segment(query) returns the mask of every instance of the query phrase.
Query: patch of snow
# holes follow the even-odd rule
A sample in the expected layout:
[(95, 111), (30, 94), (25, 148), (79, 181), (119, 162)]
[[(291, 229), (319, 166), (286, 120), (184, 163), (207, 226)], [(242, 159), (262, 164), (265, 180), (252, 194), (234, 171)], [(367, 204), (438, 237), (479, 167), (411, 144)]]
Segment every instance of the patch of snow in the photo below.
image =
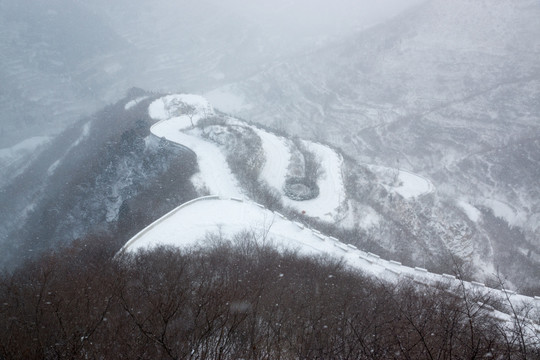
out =
[(313, 199), (304, 201), (294, 201), (284, 196), (284, 203), (301, 211), (304, 211), (307, 216), (318, 218), (322, 220), (331, 222), (339, 217), (339, 209), (342, 202), (346, 200), (346, 194), (341, 171), (343, 160), (339, 154), (329, 147), (321, 144), (304, 141), (304, 146), (310, 151), (314, 153), (321, 162), (321, 167), (324, 171), (317, 182), (319, 189), (319, 196)]
[(76, 146), (80, 144), (80, 142), (87, 138), (90, 132), (91, 122), (88, 122), (84, 124), (81, 134), (77, 140), (71, 145), (69, 149), (71, 149)]
[(62, 160), (58, 159), (48, 168), (47, 173), (50, 176), (55, 172), (61, 161)]
[(476, 208), (475, 207), (464, 200), (460, 200), (457, 204), (465, 213), (469, 219), (473, 222), (478, 222), (481, 216), (481, 212)]
[(142, 101), (143, 101), (149, 97), (150, 96), (141, 96), (126, 103), (124, 108), (125, 110), (129, 110), (138, 104)]
[(360, 214), (359, 213), (360, 219), (359, 226), (365, 229), (369, 229), (379, 225), (381, 219), (379, 215), (373, 208), (369, 206), (364, 206), (366, 207), (362, 207), (362, 210)]
[(204, 97), (208, 99), (216, 108), (224, 112), (229, 113), (235, 113), (239, 112), (243, 110), (247, 110), (251, 108), (251, 106), (245, 102), (245, 98), (241, 95), (235, 93), (231, 87), (228, 85), (223, 87), (213, 90), (204, 94)]
[(502, 201), (494, 199), (486, 199), (482, 201), (483, 205), (491, 209), (496, 217), (500, 218), (504, 220), (511, 226), (522, 226), (526, 221), (526, 214), (520, 212), (510, 205)]
[(266, 160), (260, 175), (269, 185), (273, 187), (281, 193), (286, 180), (287, 172), (291, 156), (289, 147), (285, 138), (277, 136), (266, 131), (253, 127), (253, 129), (260, 138), (265, 155)]
[(49, 176), (53, 174), (56, 170), (62, 161), (73, 148), (77, 146), (90, 134), (91, 122), (86, 122), (83, 126), (81, 134), (68, 148), (61, 157), (57, 160), (48, 168), (47, 173)]
[[(435, 188), (431, 181), (423, 176), (411, 172), (406, 170), (399, 170), (392, 168), (377, 165), (365, 164), (371, 170), (384, 179), (391, 179), (387, 183), (387, 189), (400, 195), (406, 199), (411, 199), (426, 195), (434, 192)], [(397, 179), (395, 175), (397, 172)]]
[(399, 175), (399, 179), (400, 185), (394, 189), (395, 191), (406, 199), (414, 198), (423, 195), (431, 193), (434, 191), (434, 186), (429, 180), (422, 176), (404, 170), (400, 170)]
[(4, 148), (0, 149), (0, 161), (8, 161), (11, 159), (19, 157), (22, 155), (30, 153), (37, 149), (39, 147), (49, 142), (51, 138), (44, 136), (39, 136), (37, 137), (32, 137), (24, 140), (9, 148)]
[(349, 200), (341, 204), (339, 211), (339, 218), (335, 218), (335, 224), (343, 228), (347, 229), (351, 229), (355, 227), (357, 223), (357, 219), (358, 213), (356, 209), (357, 204), (351, 200)]
[(50, 142), (51, 137), (31, 137), (11, 147), (0, 149), (0, 186), (19, 175), (31, 164), (31, 160), (37, 156), (39, 148)]
[(123, 180), (130, 176), (128, 175), (121, 179), (110, 187), (108, 191), (107, 197), (105, 201), (106, 215), (106, 221), (111, 222), (118, 219), (118, 214), (123, 201), (121, 194), (121, 188), (127, 184)]

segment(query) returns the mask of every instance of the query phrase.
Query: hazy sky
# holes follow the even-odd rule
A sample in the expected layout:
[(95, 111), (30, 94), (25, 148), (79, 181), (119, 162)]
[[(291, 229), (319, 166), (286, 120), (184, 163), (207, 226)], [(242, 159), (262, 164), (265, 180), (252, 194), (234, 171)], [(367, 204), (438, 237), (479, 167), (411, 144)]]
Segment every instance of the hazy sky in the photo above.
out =
[(99, 0), (103, 2), (96, 8), (114, 8), (116, 14), (122, 13), (122, 7), (128, 12), (134, 12), (144, 16), (150, 13), (161, 16), (164, 21), (177, 18), (180, 22), (184, 14), (206, 12), (209, 17), (228, 15), (235, 18), (248, 19), (269, 30), (292, 32), (290, 36), (327, 33), (329, 35), (367, 26), (388, 18), (407, 8), (428, 0), (287, 0), (205, 0), (201, 1), (187, 0), (180, 1), (160, 0), (149, 2), (145, 0), (122, 0), (111, 2)]
[[(171, 91), (181, 86), (190, 91), (206, 90), (250, 75), (260, 70), (261, 66), (317, 46), (323, 46), (344, 36), (389, 18), (406, 8), (426, 0), (140, 0), (95, 0), (87, 2), (68, 0), (0, 0), (0, 41), (2, 68), (0, 72), (0, 83), (10, 87), (10, 92), (0, 92), (0, 103), (11, 104), (0, 116), (3, 131), (0, 135), (0, 148), (26, 137), (62, 127), (78, 118), (80, 113), (90, 113), (103, 104), (119, 99), (132, 85), (147, 89)], [(43, 114), (55, 113), (54, 118)]]
[(356, 24), (366, 24), (379, 21), (389, 17), (408, 7), (421, 3), (426, 0), (336, 0), (332, 1), (322, 0), (281, 0), (273, 1), (261, 0), (257, 1), (241, 0), (233, 0), (226, 3), (232, 5), (241, 13), (254, 16), (262, 20), (269, 19), (274, 21), (282, 19), (284, 23), (300, 28), (314, 26), (319, 26), (340, 28)]

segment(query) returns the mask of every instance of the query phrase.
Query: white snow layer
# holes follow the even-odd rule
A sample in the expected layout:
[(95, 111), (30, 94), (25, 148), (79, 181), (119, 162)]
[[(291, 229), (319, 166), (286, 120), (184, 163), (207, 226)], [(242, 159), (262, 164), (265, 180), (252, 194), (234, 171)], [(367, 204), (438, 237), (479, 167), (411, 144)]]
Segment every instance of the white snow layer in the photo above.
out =
[(90, 121), (83, 125), (82, 131), (79, 137), (73, 142), (59, 159), (58, 159), (48, 168), (47, 173), (50, 177), (53, 174), (64, 159), (69, 153), (72, 149), (76, 147), (84, 140), (88, 137), (90, 133), (91, 123)]
[(517, 210), (513, 207), (507, 203), (500, 200), (494, 199), (483, 199), (483, 205), (491, 209), (496, 217), (500, 218), (504, 220), (511, 226), (522, 226), (526, 221), (526, 214)]
[(124, 110), (129, 110), (131, 109), (142, 101), (143, 101), (149, 97), (150, 96), (141, 96), (126, 103), (124, 108), (126, 109)]
[(4, 148), (0, 149), (0, 158), (8, 158), (14, 156), (19, 153), (23, 152), (24, 153), (28, 153), (34, 151), (38, 147), (50, 141), (50, 137), (42, 136), (32, 137), (24, 140), (9, 148)]
[[(264, 208), (257, 204), (237, 199), (221, 199), (217, 196), (209, 196), (190, 201), (170, 212), (144, 229), (125, 244), (120, 252), (133, 252), (151, 249), (161, 245), (182, 248), (207, 245), (205, 239), (208, 234), (221, 234), (225, 239), (245, 230), (255, 233), (258, 242), (274, 246), (279, 249), (297, 250), (301, 255), (328, 255), (344, 261), (349, 265), (367, 274), (393, 282), (405, 279), (428, 285), (434, 285), (440, 282), (458, 286), (461, 282), (450, 275), (430, 273), (424, 268), (403, 266), (400, 262), (385, 260), (374, 254), (362, 251), (351, 245), (312, 230), (299, 223), (288, 220), (281, 215)], [(488, 288), (483, 284), (475, 282), (462, 282), (466, 288), (484, 292), (504, 298), (508, 295), (514, 304), (540, 301), (530, 297)]]
[(339, 154), (327, 146), (312, 142), (304, 141), (304, 145), (308, 150), (313, 152), (320, 161), (323, 171), (317, 182), (319, 189), (319, 196), (314, 199), (303, 201), (295, 201), (285, 198), (285, 203), (305, 212), (307, 216), (316, 217), (326, 221), (334, 221), (338, 215), (338, 209), (341, 203), (346, 200), (346, 195), (341, 172), (343, 160)]
[(404, 170), (400, 170), (399, 177), (400, 185), (395, 188), (395, 191), (406, 199), (412, 198), (431, 193), (434, 191), (434, 187), (432, 183), (427, 179), (417, 174), (412, 173)]
[(32, 137), (24, 140), (9, 148), (4, 148), (0, 149), (0, 167), (6, 167), (16, 162), (25, 156), (31, 153), (41, 146), (49, 142), (51, 138), (49, 137), (41, 136), (39, 137)]
[(227, 113), (234, 113), (251, 108), (251, 106), (245, 103), (244, 97), (238, 94), (238, 92), (233, 91), (229, 85), (213, 90), (204, 94), (204, 97), (208, 99), (216, 108), (221, 110)]
[(252, 128), (260, 138), (262, 143), (263, 150), (265, 154), (266, 160), (262, 169), (260, 175), (268, 184), (282, 193), (283, 186), (284, 186), (287, 174), (287, 170), (290, 162), (290, 151), (286, 139), (256, 128)]
[[(149, 114), (151, 118), (160, 121), (151, 127), (151, 132), (158, 137), (163, 138), (192, 150), (196, 155), (199, 168), (199, 173), (193, 176), (192, 181), (197, 188), (206, 187), (211, 193), (225, 196), (242, 197), (242, 190), (227, 164), (226, 158), (218, 146), (195, 135), (188, 134), (182, 131), (190, 128), (201, 119), (212, 114), (213, 109), (206, 99), (198, 95), (183, 94), (165, 96), (152, 102), (149, 107)], [(189, 114), (185, 113), (186, 104), (193, 107)]]

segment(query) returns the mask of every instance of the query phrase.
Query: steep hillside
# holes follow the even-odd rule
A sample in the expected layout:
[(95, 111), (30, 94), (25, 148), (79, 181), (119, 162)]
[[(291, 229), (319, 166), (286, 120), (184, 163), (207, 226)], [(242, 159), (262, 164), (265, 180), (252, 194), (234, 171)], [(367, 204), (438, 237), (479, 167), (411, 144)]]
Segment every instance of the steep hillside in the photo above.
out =
[(2, 233), (5, 259), (14, 262), (27, 254), (98, 233), (123, 241), (172, 208), (198, 195), (217, 194), (226, 197), (251, 199), (302, 223), (343, 239), (365, 251), (371, 251), (411, 266), (421, 266), (437, 272), (451, 272), (456, 265), (465, 266), (468, 275), (480, 280), (495, 281), (496, 271), (501, 271), (514, 284), (521, 284), (521, 290), (529, 294), (538, 277), (538, 248), (521, 229), (530, 213), (519, 212), (508, 203), (489, 197), (478, 203), (464, 192), (454, 199), (448, 199), (439, 188), (441, 181), (404, 170), (398, 165), (391, 167), (361, 163), (324, 144), (290, 137), (218, 112), (203, 97), (185, 94), (157, 97), (134, 89), (129, 98), (107, 108), (69, 130), (57, 139), (20, 174), (15, 174), (2, 192)]
[(17, 264), (21, 259), (79, 238), (85, 238), (99, 233), (121, 243), (147, 224), (181, 203), (197, 196), (188, 178), (197, 170), (196, 160), (192, 152), (159, 139), (149, 132), (151, 121), (147, 114), (148, 99), (134, 106), (126, 99), (99, 112), (67, 130), (54, 140), (36, 157), (31, 161), (23, 172), (15, 176), (0, 192), (1, 216), (0, 230), (1, 266)]
[[(495, 217), (480, 204), (475, 203), (463, 193), (458, 199), (448, 199), (429, 178), (399, 168), (360, 163), (350, 158), (343, 159), (339, 152), (325, 145), (287, 137), (238, 119), (215, 112), (204, 98), (186, 94), (166, 96), (155, 101), (149, 107), (150, 116), (159, 122), (150, 129), (155, 135), (190, 148), (197, 153), (200, 172), (193, 180), (200, 193), (215, 194), (226, 197), (249, 198), (302, 222), (343, 238), (367, 251), (374, 251), (400, 260), (410, 265), (419, 264), (440, 272), (450, 271), (457, 265), (466, 265), (469, 275), (492, 281), (499, 270), (527, 292), (539, 275), (536, 270), (535, 249), (523, 237), (509, 244), (498, 230), (505, 221)], [(486, 204), (500, 207), (498, 202), (486, 199)], [(507, 234), (523, 236), (518, 232), (508, 229)], [(521, 257), (528, 258), (516, 262)]]
[[(258, 104), (251, 113), (259, 114), (258, 119), (279, 123), (291, 118), (308, 133), (307, 118), (317, 125), (353, 128), (355, 132), (349, 141), (354, 141), (356, 132), (368, 131), (371, 126), (378, 126), (384, 137), (389, 124), (408, 115), (429, 118), (453, 105), (473, 115), (485, 114), (486, 118), (477, 119), (480, 123), (492, 120), (490, 116), (501, 115), (499, 121), (519, 125), (534, 123), (534, 118), (522, 116), (506, 120), (502, 112), (518, 106), (533, 107), (540, 65), (535, 61), (540, 47), (537, 35), (540, 25), (537, 20), (540, 8), (534, 1), (471, 1), (463, 0), (448, 2), (433, 0), (381, 25), (363, 32), (345, 41), (298, 59), (283, 62), (243, 83), (237, 84), (249, 103)], [(483, 101), (485, 106), (466, 106), (470, 101)], [(497, 95), (508, 99), (502, 103), (493, 97)], [(272, 109), (274, 114), (270, 120), (268, 109)], [(532, 112), (523, 110), (524, 115)]]
[[(0, 81), (2, 85), (0, 104), (4, 110), (0, 116), (0, 148), (11, 146), (27, 137), (57, 134), (83, 114), (88, 114), (123, 97), (126, 90), (134, 86), (156, 91), (178, 91), (180, 86), (185, 90), (203, 92), (250, 76), (268, 67), (272, 62), (323, 46), (355, 29), (376, 23), (421, 0), (386, 0), (377, 2), (340, 0), (330, 4), (324, 1), (297, 1), (279, 0), (268, 4), (242, 0), (224, 2), (216, 0), (174, 2), (130, 0), (81, 2), (69, 0), (54, 0), (36, 3), (30, 0), (0, 0)], [(341, 18), (337, 24), (333, 18)], [(385, 11), (390, 6), (394, 11)]]
[[(540, 54), (540, 5), (533, 1), (443, 1), (433, 0), (417, 7), (388, 22), (335, 45), (299, 58), (281, 62), (248, 80), (224, 88), (223, 92), (245, 101), (236, 113), (246, 118), (334, 144), (358, 161), (414, 171), (431, 178), (437, 190), (435, 203), (420, 202), (410, 206), (408, 233), (416, 237), (421, 228), (414, 229), (417, 218), (445, 219), (447, 210), (461, 212), (461, 219), (454, 227), (464, 229), (461, 244), (454, 244), (475, 257), (496, 259), (502, 246), (514, 253), (512, 262), (520, 267), (538, 258), (540, 229), (538, 219), (539, 200), (537, 182), (540, 160), (537, 155), (540, 135), (540, 66), (537, 60)], [(465, 209), (496, 217), (511, 238), (495, 240), (493, 222), (469, 216)], [(535, 266), (528, 266), (522, 272), (535, 271)], [(456, 242), (454, 237), (443, 242)], [(496, 270), (487, 268), (488, 274)], [(508, 257), (503, 265), (509, 265)]]

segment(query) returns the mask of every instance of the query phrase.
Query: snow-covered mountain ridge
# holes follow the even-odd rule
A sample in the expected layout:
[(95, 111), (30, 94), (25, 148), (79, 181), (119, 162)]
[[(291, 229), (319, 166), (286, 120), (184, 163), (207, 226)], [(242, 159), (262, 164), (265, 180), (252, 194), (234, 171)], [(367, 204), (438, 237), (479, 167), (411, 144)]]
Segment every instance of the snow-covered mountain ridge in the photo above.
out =
[[(301, 146), (314, 155), (319, 167), (317, 183), (318, 195), (311, 199), (296, 201), (284, 193), (288, 177), (298, 176), (298, 172), (306, 171), (295, 167), (295, 157), (300, 157), (300, 163), (305, 167), (304, 155), (300, 153), (293, 141), (287, 138), (249, 124), (241, 120), (227, 116), (222, 117), (220, 125), (202, 126), (196, 129), (199, 122), (216, 115), (211, 105), (202, 97), (184, 94), (166, 96), (155, 101), (149, 106), (149, 116), (159, 122), (151, 126), (151, 132), (156, 136), (190, 148), (197, 154), (200, 172), (198, 181), (203, 181), (199, 186), (204, 187), (212, 194), (236, 197), (248, 196), (227, 166), (226, 157), (228, 142), (239, 141), (231, 138), (231, 129), (248, 129), (259, 141), (263, 159), (258, 172), (259, 179), (265, 182), (279, 193), (284, 204), (293, 208), (307, 216), (330, 222), (342, 222), (354, 227), (354, 210), (349, 208), (348, 200), (344, 183), (344, 175), (346, 168), (343, 158), (337, 151), (323, 144), (301, 139)], [(404, 199), (412, 199), (424, 196), (434, 192), (434, 186), (429, 179), (407, 171), (371, 165), (365, 165), (380, 178), (393, 178), (387, 183), (381, 184), (388, 193), (398, 194)], [(240, 132), (240, 141), (244, 141), (245, 133)]]
[(146, 122), (149, 99), (131, 107), (126, 106), (128, 102), (141, 97), (141, 93), (134, 93), (133, 97), (105, 108), (91, 117), (86, 118), (41, 146), (40, 153), (23, 151), (33, 144), (22, 144), (0, 153), (6, 161), (18, 155), (25, 166), (18, 171), (4, 174), (5, 182), (0, 190), (0, 268), (17, 266), (23, 259), (37, 255), (43, 251), (79, 239), (97, 236), (111, 237), (116, 241), (123, 242), (139, 230), (137, 226), (144, 226), (176, 206), (196, 196), (196, 191), (188, 180), (197, 167), (194, 154), (152, 135)]
[(242, 141), (243, 134), (235, 138), (231, 129), (244, 129), (236, 135), (250, 131), (250, 137), (257, 138), (260, 144), (256, 152), (262, 151), (263, 160), (256, 171), (258, 180), (263, 181), (277, 194), (284, 207), (296, 212), (301, 219), (321, 221), (357, 234), (353, 242), (373, 251), (377, 250), (411, 264), (421, 263), (426, 266), (449, 272), (457, 259), (468, 265), (477, 277), (489, 278), (494, 272), (493, 253), (488, 257), (482, 254), (484, 213), (462, 198), (453, 208), (439, 199), (432, 182), (427, 178), (399, 168), (388, 168), (368, 164), (360, 165), (351, 160), (345, 161), (339, 153), (327, 146), (307, 141), (302, 141), (306, 148), (316, 153), (321, 165), (321, 175), (317, 182), (320, 192), (316, 198), (304, 201), (294, 201), (284, 194), (284, 184), (294, 158), (294, 144), (288, 139), (229, 116), (217, 114), (205, 99), (192, 95), (169, 95), (153, 102), (149, 108), (149, 116), (159, 121), (151, 127), (152, 134), (192, 149), (197, 155), (200, 171), (192, 180), (198, 189), (225, 197), (248, 198), (252, 195), (241, 184), (227, 165), (227, 153), (234, 150), (226, 143)]
[(529, 297), (521, 295), (510, 289), (493, 289), (480, 282), (472, 281), (464, 281), (451, 274), (438, 274), (432, 273), (421, 267), (408, 267), (397, 261), (384, 259), (376, 254), (360, 250), (354, 245), (345, 243), (334, 237), (326, 235), (315, 229), (311, 229), (300, 222), (288, 220), (282, 213), (269, 210), (262, 205), (238, 198), (225, 198), (218, 195), (210, 195), (186, 202), (154, 222), (130, 239), (119, 252), (136, 252), (142, 250), (150, 250), (160, 246), (171, 246), (181, 248), (187, 248), (199, 246), (204, 247), (216, 241), (226, 241), (241, 233), (248, 233), (261, 245), (270, 245), (282, 250), (292, 250), (306, 256), (328, 256), (345, 261), (347, 265), (369, 275), (385, 281), (396, 283), (401, 280), (413, 281), (422, 286), (436, 286), (443, 283), (453, 289), (462, 286), (469, 291), (475, 291), (490, 295), (504, 302), (509, 298), (514, 306), (521, 306), (532, 303), (536, 310), (540, 311), (540, 296)]
[[(353, 36), (328, 49), (279, 63), (249, 78), (208, 94), (211, 101), (215, 95), (217, 108), (223, 94), (244, 101), (237, 110), (232, 105), (228, 111), (258, 123), (270, 124), (300, 136), (323, 140), (341, 148), (345, 154), (362, 163), (403, 168), (424, 175), (437, 184), (437, 199), (441, 203), (429, 205), (429, 210), (411, 209), (410, 203), (399, 206), (399, 218), (408, 218), (407, 232), (417, 238), (427, 229), (416, 218), (438, 218), (442, 224), (457, 218), (455, 214), (447, 215), (443, 209), (468, 209), (466, 218), (452, 226), (458, 230), (444, 242), (453, 242), (453, 251), (479, 258), (488, 258), (493, 267), (486, 266), (486, 273), (494, 273), (496, 267), (513, 268), (512, 272), (540, 275), (537, 263), (540, 252), (540, 195), (537, 183), (540, 176), (540, 69), (537, 60), (540, 56), (540, 6), (538, 2), (509, 0), (491, 1), (452, 1), (432, 0), (386, 23)], [(428, 237), (439, 238), (436, 230)], [(389, 211), (394, 220), (397, 212)], [(392, 234), (394, 239), (402, 235)]]
[[(506, 251), (507, 237), (519, 238), (521, 234), (514, 229), (501, 227), (501, 220), (487, 211), (465, 194), (450, 201), (444, 197), (444, 182), (427, 174), (411, 172), (406, 163), (391, 167), (361, 163), (324, 144), (291, 137), (213, 110), (206, 99), (192, 95), (170, 95), (162, 97), (135, 91), (128, 98), (85, 121), (51, 143), (48, 151), (29, 163), (27, 169), (2, 191), (2, 244), (6, 258), (22, 251), (37, 251), (74, 238), (90, 236), (103, 231), (124, 240), (183, 201), (209, 194), (252, 199), (284, 214), (367, 251), (413, 266), (418, 265), (438, 273), (451, 272), (456, 260), (466, 267), (472, 277), (487, 283), (493, 282), (497, 267), (507, 276), (508, 285), (521, 283), (520, 292), (535, 294), (530, 288), (538, 276), (534, 271), (538, 251), (526, 243), (514, 240), (515, 251)], [(175, 184), (174, 176), (181, 180), (181, 187)], [(294, 200), (297, 196), (307, 197), (304, 201)], [(493, 203), (504, 210), (503, 204)]]
[[(306, 225), (302, 217), (310, 213), (302, 210), (302, 215), (295, 221), (290, 220), (280, 212), (269, 210), (265, 206), (245, 199), (247, 195), (224, 160), (224, 140), (232, 140), (227, 136), (216, 136), (216, 131), (205, 132), (206, 124), (195, 130), (196, 125), (215, 115), (214, 110), (204, 98), (191, 95), (170, 95), (154, 101), (149, 108), (150, 116), (159, 121), (150, 128), (153, 134), (183, 146), (187, 146), (196, 152), (200, 164), (204, 164), (211, 158), (217, 159), (221, 166), (201, 166), (197, 179), (191, 179), (210, 192), (215, 190), (219, 195), (204, 196), (184, 203), (143, 229), (126, 243), (119, 252), (133, 252), (164, 246), (184, 248), (209, 245), (216, 241), (228, 240), (241, 233), (249, 233), (255, 241), (281, 249), (294, 250), (303, 255), (328, 256), (341, 259), (349, 266), (386, 281), (395, 282), (406, 280), (415, 282), (421, 286), (438, 286), (444, 284), (452, 289), (462, 288), (498, 298), (502, 302), (510, 301), (514, 306), (540, 306), (540, 296), (530, 297), (517, 294), (515, 290), (508, 290), (507, 283), (501, 283), (502, 289), (493, 289), (478, 281), (466, 282), (453, 275), (432, 273), (420, 266), (404, 266), (400, 261), (386, 260), (371, 252), (358, 249), (356, 245), (340, 241)], [(277, 136), (262, 129), (257, 129), (256, 133), (268, 146), (263, 146), (265, 159), (264, 166), (274, 167), (260, 172), (261, 180), (270, 182), (275, 186), (284, 186), (284, 181), (280, 178), (271, 180), (273, 174), (283, 174), (284, 163), (290, 153), (274, 150), (270, 143), (275, 146)], [(395, 189), (395, 194), (408, 200), (434, 192), (433, 184), (428, 180), (424, 182), (407, 180), (407, 176), (415, 178), (416, 174), (408, 173)], [(314, 200), (323, 211), (330, 210), (324, 215), (344, 209), (335, 208), (325, 200), (333, 196), (346, 196), (345, 188), (323, 179), (318, 181), (319, 185), (326, 182), (334, 186), (329, 197), (323, 190)], [(224, 134), (228, 126), (253, 127), (237, 119), (228, 117), (222, 124), (219, 133)], [(461, 206), (470, 218), (481, 216), (465, 203)], [(498, 312), (493, 315), (511, 323), (511, 317)], [(296, 212), (300, 212), (302, 201), (291, 204)], [(343, 161), (338, 161), (338, 179), (343, 170)], [(389, 170), (374, 167), (376, 172), (384, 172)], [(329, 170), (328, 165), (323, 161), (323, 170)], [(399, 179), (400, 175), (397, 169), (393, 175)], [(286, 198), (286, 194), (280, 193), (282, 198)], [(332, 221), (324, 217), (322, 221)], [(277, 162), (276, 156), (282, 159)], [(412, 183), (417, 186), (408, 187)]]

